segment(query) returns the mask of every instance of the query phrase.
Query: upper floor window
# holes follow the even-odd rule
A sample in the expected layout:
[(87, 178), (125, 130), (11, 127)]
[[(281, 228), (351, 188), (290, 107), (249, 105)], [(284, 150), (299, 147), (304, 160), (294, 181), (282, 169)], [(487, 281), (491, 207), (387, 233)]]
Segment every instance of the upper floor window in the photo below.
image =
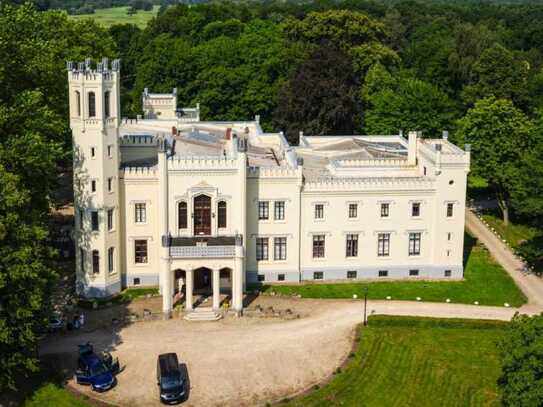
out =
[(85, 250), (82, 248), (80, 248), (80, 269), (83, 274), (85, 272), (86, 254)]
[(186, 229), (187, 227), (187, 203), (183, 201), (178, 203), (178, 228), (181, 229)]
[(357, 257), (358, 255), (358, 234), (347, 234), (346, 239), (346, 257)]
[(108, 272), (111, 273), (114, 271), (114, 249), (115, 248), (111, 247), (109, 248), (108, 249)]
[(256, 259), (257, 261), (268, 260), (269, 256), (268, 249), (269, 238), (257, 238), (256, 241)]
[(135, 206), (135, 222), (138, 223), (145, 223), (146, 221), (146, 204), (144, 203), (136, 203)]
[(274, 260), (286, 260), (287, 256), (287, 241), (286, 237), (275, 237), (274, 240)]
[(112, 145), (108, 145), (107, 148), (107, 153), (109, 158), (112, 158), (113, 156), (113, 147)]
[(274, 204), (274, 220), (284, 220), (285, 218), (285, 202), (283, 201), (275, 201)]
[(134, 245), (135, 263), (142, 264), (147, 263), (148, 261), (148, 244), (147, 240), (134, 240)]
[(378, 236), (378, 256), (380, 257), (389, 256), (390, 252), (390, 233), (379, 233)]
[(421, 245), (421, 235), (420, 231), (415, 233), (409, 233), (409, 255), (412, 256), (416, 255), (420, 255)]
[(107, 214), (107, 227), (108, 231), (112, 231), (114, 228), (114, 217), (113, 219), (114, 213), (114, 209), (108, 209)]
[(84, 209), (80, 208), (79, 209), (79, 220), (80, 228), (83, 229), (84, 227)]
[(97, 250), (93, 250), (92, 253), (92, 268), (93, 274), (97, 274), (100, 272), (99, 268), (99, 251)]
[(105, 118), (109, 118), (110, 116), (110, 91), (106, 91), (104, 94), (104, 116)]
[(96, 192), (96, 180), (92, 180), (91, 183), (91, 192), (94, 193)]
[(314, 235), (313, 238), (312, 245), (313, 243), (312, 252), (313, 258), (323, 258), (325, 255), (325, 235)]
[(453, 215), (453, 210), (454, 204), (452, 203), (447, 203), (447, 212), (446, 210), (447, 217), (452, 217)]
[(92, 147), (90, 148), (91, 158), (95, 158), (96, 156), (96, 148), (94, 147)]
[(315, 204), (314, 213), (315, 220), (316, 219), (323, 219), (324, 217), (324, 205), (322, 204)]
[(108, 187), (108, 192), (112, 192), (113, 190), (113, 178), (111, 177), (109, 177), (107, 181)]
[(268, 220), (269, 218), (269, 202), (267, 201), (259, 201), (258, 204), (258, 219), (261, 220)]
[(226, 228), (227, 226), (227, 205), (225, 201), (220, 201), (218, 204), (218, 227), (221, 228)]
[(79, 91), (75, 91), (75, 96), (76, 110), (76, 114), (79, 118), (81, 115), (81, 96)]
[(418, 202), (414, 202), (416, 203), (412, 203), (412, 217), (419, 217), (420, 215), (420, 210), (421, 204)]
[(96, 102), (95, 93), (93, 92), (89, 92), (88, 95), (88, 116), (91, 117), (95, 117), (96, 115)]
[(348, 216), (350, 218), (357, 218), (358, 215), (357, 214), (358, 205), (355, 203), (351, 203), (350, 205), (349, 203)]
[(387, 217), (389, 217), (389, 210), (390, 204), (388, 203), (381, 203), (381, 216), (382, 218)]
[(98, 231), (99, 229), (99, 220), (98, 211), (92, 211), (91, 214), (91, 227), (92, 231)]

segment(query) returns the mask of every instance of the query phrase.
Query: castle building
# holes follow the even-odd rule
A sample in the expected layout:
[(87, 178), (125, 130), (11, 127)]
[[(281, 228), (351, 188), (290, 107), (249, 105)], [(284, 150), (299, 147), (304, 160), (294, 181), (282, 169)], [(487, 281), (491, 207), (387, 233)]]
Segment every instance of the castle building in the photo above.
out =
[(229, 294), (231, 308), (241, 312), (246, 285), (259, 282), (290, 283), (341, 280), (439, 279), (462, 280), (466, 183), (471, 154), (448, 142), (446, 131), (440, 139), (421, 139), (418, 134), (379, 136), (313, 136), (300, 134), (299, 146), (290, 146), (282, 133), (264, 133), (257, 117), (253, 121), (211, 122), (201, 120), (199, 108), (178, 109), (176, 90), (169, 94), (142, 93), (143, 118), (123, 120), (120, 110), (120, 82), (119, 61), (104, 60), (92, 68), (90, 60), (78, 64), (68, 63), (70, 121), (73, 134), (77, 289), (82, 296), (95, 297), (112, 295), (129, 286), (160, 286), (165, 314), (171, 313), (174, 298), (184, 284), (186, 308), (191, 311), (196, 292), (211, 291), (213, 308), (220, 308), (220, 292)]

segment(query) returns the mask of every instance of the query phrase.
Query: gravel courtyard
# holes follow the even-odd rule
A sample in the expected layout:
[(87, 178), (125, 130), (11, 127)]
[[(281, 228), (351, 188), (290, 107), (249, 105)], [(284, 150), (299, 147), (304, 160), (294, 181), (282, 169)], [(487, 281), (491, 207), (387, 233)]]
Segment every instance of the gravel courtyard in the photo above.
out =
[[(176, 352), (187, 368), (190, 384), (189, 400), (184, 405), (195, 406), (242, 406), (257, 405), (276, 400), (309, 387), (329, 376), (350, 352), (355, 325), (362, 320), (360, 303), (281, 299), (260, 297), (257, 302), (264, 307), (272, 304), (276, 308), (290, 308), (296, 313), (301, 314), (301, 318), (289, 321), (272, 318), (238, 318), (232, 317), (216, 322), (188, 322), (180, 319), (140, 322), (121, 328), (117, 332), (101, 329), (87, 334), (74, 334), (51, 338), (42, 345), (41, 354), (59, 354), (66, 364), (73, 364), (78, 342), (91, 341), (97, 349), (108, 349), (119, 358), (125, 369), (118, 377), (118, 386), (109, 392), (92, 396), (115, 404), (136, 406), (159, 405), (156, 381), (156, 359), (158, 354), (166, 352)], [(82, 391), (90, 392), (89, 388), (73, 384)]]

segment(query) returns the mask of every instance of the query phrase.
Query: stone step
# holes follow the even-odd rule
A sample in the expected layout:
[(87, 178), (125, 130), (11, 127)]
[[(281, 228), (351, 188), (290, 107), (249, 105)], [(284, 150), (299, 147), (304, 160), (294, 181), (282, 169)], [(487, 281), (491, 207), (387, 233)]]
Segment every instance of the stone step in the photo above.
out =
[(192, 311), (184, 316), (184, 319), (190, 321), (216, 321), (222, 318), (221, 314), (214, 311), (208, 307), (203, 308), (197, 308)]

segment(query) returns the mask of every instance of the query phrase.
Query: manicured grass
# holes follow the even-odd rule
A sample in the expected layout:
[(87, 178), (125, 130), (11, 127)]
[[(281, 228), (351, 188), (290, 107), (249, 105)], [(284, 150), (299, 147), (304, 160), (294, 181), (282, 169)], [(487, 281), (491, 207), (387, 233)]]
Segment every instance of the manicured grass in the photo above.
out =
[(66, 390), (54, 384), (49, 383), (41, 387), (35, 391), (31, 398), (24, 403), (24, 407), (92, 407), (92, 405), (85, 401), (74, 396)]
[(127, 13), (128, 7), (119, 7), (100, 9), (96, 9), (94, 14), (78, 15), (72, 15), (69, 17), (76, 19), (81, 19), (90, 18), (107, 27), (117, 24), (134, 24), (143, 29), (147, 24), (158, 12), (159, 6), (154, 6), (153, 10), (149, 11), (138, 10), (137, 14), (129, 15)]
[(509, 222), (508, 226), (504, 226), (503, 220), (494, 214), (490, 213), (483, 214), (483, 219), (492, 227), (497, 231), (499, 235), (509, 243), (511, 247), (517, 248), (523, 241), (531, 240), (541, 233), (535, 228), (530, 226)]
[(496, 381), (501, 371), (495, 342), (503, 334), (506, 323), (486, 321), (445, 320), (421, 318), (377, 316), (369, 318), (369, 326), (361, 330), (361, 337), (356, 351), (343, 371), (337, 372), (331, 382), (298, 399), (280, 405), (295, 407), (314, 406), (362, 406), (366, 407), (399, 406), (500, 406)]
[[(394, 281), (362, 283), (338, 283), (332, 284), (310, 283), (295, 285), (263, 285), (255, 288), (268, 293), (273, 292), (285, 295), (291, 295), (298, 294), (305, 298), (352, 298), (356, 294), (359, 299), (363, 299), (366, 286), (368, 289), (368, 298), (384, 300), (389, 295), (394, 300), (415, 300), (420, 296), (422, 301), (443, 302), (449, 299), (454, 303), (460, 303), (473, 304), (476, 300), (481, 305), (490, 305), (503, 306), (505, 302), (516, 307), (526, 303), (526, 298), (502, 267), (493, 260), (484, 246), (476, 244), (470, 251), (465, 269), (463, 281)], [(466, 241), (469, 246), (474, 240), (466, 234)]]
[(96, 302), (99, 306), (103, 306), (109, 303), (114, 304), (123, 304), (128, 303), (138, 298), (143, 297), (149, 294), (153, 295), (157, 295), (159, 293), (159, 289), (155, 287), (143, 287), (141, 288), (130, 288), (126, 289), (117, 295), (111, 298), (103, 299), (100, 298), (96, 299), (83, 299), (79, 300), (78, 305), (83, 308), (92, 308), (93, 302)]

